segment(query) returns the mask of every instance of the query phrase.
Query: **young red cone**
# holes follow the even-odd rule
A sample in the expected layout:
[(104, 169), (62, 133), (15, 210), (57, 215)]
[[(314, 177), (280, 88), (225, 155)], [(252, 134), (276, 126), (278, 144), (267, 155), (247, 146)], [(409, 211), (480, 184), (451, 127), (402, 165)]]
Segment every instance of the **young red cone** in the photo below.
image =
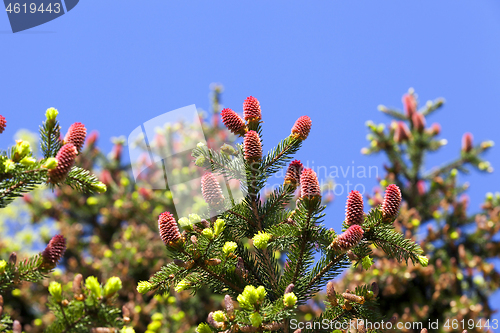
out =
[(413, 124), (415, 129), (420, 133), (421, 133), (424, 131), (426, 124), (425, 118), (423, 114), (418, 112), (415, 112), (412, 117)]
[(301, 193), (301, 197), (321, 197), (321, 192), (319, 182), (316, 173), (312, 169), (308, 168), (304, 168), (302, 172), (300, 177)]
[(261, 160), (262, 156), (262, 146), (259, 135), (256, 131), (251, 130), (245, 134), (244, 143), (244, 152), (245, 160), (249, 162), (255, 162)]
[(176, 220), (172, 214), (168, 212), (163, 212), (165, 213), (160, 214), (158, 221), (158, 225), (160, 236), (165, 245), (170, 245), (178, 241), (181, 237)]
[(382, 207), (383, 214), (385, 219), (392, 219), (397, 217), (402, 199), (401, 192), (398, 186), (394, 184), (389, 184), (386, 189)]
[(49, 242), (49, 243), (42, 253), (43, 260), (42, 267), (50, 269), (54, 268), (64, 255), (66, 248), (66, 241), (63, 235), (55, 235)]
[(252, 96), (248, 96), (243, 103), (244, 119), (250, 122), (256, 121), (260, 121), (262, 117), (261, 116), (261, 109), (259, 101), (254, 97)]
[(415, 98), (413, 94), (405, 94), (402, 99), (402, 100), (406, 114), (408, 118), (411, 118), (413, 115), (417, 110), (417, 103)]
[(233, 133), (239, 135), (244, 135), (247, 130), (246, 126), (243, 119), (235, 112), (232, 109), (226, 108), (221, 111), (221, 115), (222, 121), (227, 128)]
[(394, 134), (394, 139), (397, 143), (401, 143), (410, 139), (411, 138), (411, 134), (407, 126), (404, 122), (400, 121), (398, 121), (396, 126)]
[(66, 134), (64, 139), (64, 143), (71, 143), (75, 146), (79, 153), (81, 151), (85, 142), (87, 131), (85, 127), (82, 123), (77, 122), (72, 124), (69, 128), (67, 133)]
[(363, 198), (360, 192), (354, 190), (349, 193), (348, 198), (346, 203), (345, 216), (345, 222), (349, 225), (362, 225), (364, 221), (364, 215)]
[(300, 177), (303, 167), (302, 163), (298, 160), (295, 160), (290, 163), (286, 172), (285, 178), (284, 181), (285, 184), (289, 184), (295, 187), (296, 188), (300, 183)]
[(357, 225), (352, 225), (343, 233), (334, 239), (330, 246), (330, 247), (334, 249), (343, 251), (347, 251), (355, 247), (361, 240), (363, 236), (364, 232), (361, 226)]
[(470, 133), (465, 133), (462, 138), (462, 151), (465, 152), (469, 152), (472, 150), (473, 146), (473, 135)]
[(204, 174), (201, 180), (202, 195), (204, 199), (210, 206), (217, 207), (221, 205), (224, 201), (224, 197), (220, 186), (217, 180), (213, 174), (208, 172)]
[(4, 131), (6, 127), (6, 122), (7, 124), (5, 117), (1, 115), (0, 116), (0, 135)]
[(307, 116), (302, 116), (297, 119), (297, 120), (291, 130), (292, 135), (301, 140), (305, 140), (308, 136), (310, 132), (312, 124), (312, 123), (311, 119)]
[(57, 163), (57, 167), (48, 171), (49, 181), (54, 184), (62, 182), (66, 177), (73, 165), (78, 152), (75, 146), (71, 143), (68, 143), (61, 147), (56, 156)]

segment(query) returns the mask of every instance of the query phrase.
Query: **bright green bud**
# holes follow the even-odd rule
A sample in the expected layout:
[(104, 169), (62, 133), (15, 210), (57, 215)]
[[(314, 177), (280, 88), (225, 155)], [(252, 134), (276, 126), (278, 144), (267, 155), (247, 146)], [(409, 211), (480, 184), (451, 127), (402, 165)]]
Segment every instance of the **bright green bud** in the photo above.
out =
[(31, 150), (29, 142), (21, 140), (17, 140), (16, 143), (14, 154), (15, 154), (15, 160), (18, 161), (19, 161), (32, 151)]
[(197, 328), (196, 331), (198, 333), (212, 333), (212, 331), (210, 327), (207, 323), (200, 323)]
[(263, 250), (268, 247), (267, 246), (272, 236), (271, 234), (264, 232), (259, 231), (253, 238), (253, 243), (255, 247), (261, 250)]
[(199, 223), (202, 219), (201, 218), (198, 214), (189, 214), (188, 219), (189, 217), (189, 221), (192, 225), (193, 224)]
[(362, 265), (365, 270), (367, 270), (372, 266), (373, 262), (373, 261), (369, 256), (365, 256), (362, 260)]
[(184, 217), (183, 217), (179, 219), (178, 222), (181, 227), (182, 228), (186, 230), (192, 230), (192, 225), (188, 218)]
[(5, 270), (7, 263), (5, 260), (0, 260), (0, 274), (2, 274), (6, 271)]
[(200, 141), (197, 145), (197, 147), (201, 147), (200, 148), (205, 146), (205, 143), (201, 142)]
[(252, 310), (254, 309), (254, 305), (262, 302), (267, 294), (263, 286), (256, 288), (250, 285), (247, 285), (244, 290), (242, 294), (238, 295), (237, 299), (241, 307), (245, 309)]
[(153, 289), (153, 285), (150, 282), (146, 281), (141, 281), (138, 283), (137, 290), (138, 292), (142, 294), (144, 294), (148, 292)]
[(94, 295), (99, 298), (100, 296), (101, 298), (101, 287), (96, 277), (92, 276), (90, 276), (86, 279), (85, 283), (85, 287), (91, 291), (93, 295)]
[(237, 247), (237, 244), (234, 242), (230, 241), (225, 243), (222, 249), (223, 252), (226, 256), (235, 251)]
[(180, 292), (180, 291), (189, 289), (191, 286), (190, 282), (185, 280), (181, 280), (175, 287), (174, 289), (176, 292)]
[(218, 310), (220, 311), (217, 311), (213, 312), (212, 316), (215, 321), (218, 322), (222, 323), (226, 321), (227, 319), (223, 311)]
[(197, 157), (195, 161), (195, 165), (199, 167), (203, 167), (206, 160), (204, 156), (202, 155), (201, 155)]
[(104, 183), (100, 182), (92, 184), (92, 189), (99, 193), (105, 193), (107, 189), (107, 187)]
[(60, 283), (53, 281), (50, 284), (48, 289), (50, 294), (51, 294), (55, 301), (59, 303), (60, 302), (62, 301), (62, 287)]
[(58, 110), (54, 108), (50, 108), (46, 110), (46, 117), (47, 121), (54, 121), (58, 114)]
[(249, 318), (251, 323), (253, 327), (257, 328), (258, 327), (262, 324), (262, 318), (260, 314), (256, 312), (254, 313), (252, 313)]
[(58, 163), (56, 159), (52, 157), (49, 157), (42, 166), (44, 168), (49, 169), (51, 170), (56, 168)]
[(214, 234), (212, 229), (210, 228), (205, 228), (204, 230), (203, 228), (202, 234), (206, 237), (210, 239), (213, 239), (214, 238)]
[(135, 330), (131, 327), (125, 327), (125, 326), (121, 329), (120, 333), (135, 333)]
[(294, 307), (297, 301), (297, 299), (296, 295), (292, 292), (284, 295), (283, 302), (285, 306), (289, 308)]
[(156, 332), (161, 326), (161, 322), (159, 321), (153, 321), (149, 324), (148, 324), (147, 328), (149, 331)]
[(36, 159), (31, 157), (26, 156), (26, 157), (23, 158), (20, 162), (20, 164), (27, 166), (30, 166), (34, 164), (35, 162), (36, 164)]
[(163, 320), (164, 317), (163, 314), (156, 312), (158, 313), (153, 314), (151, 318), (154, 321), (159, 321)]
[(214, 230), (215, 236), (217, 236), (221, 234), (225, 228), (225, 221), (221, 219), (217, 219), (214, 224)]
[(104, 296), (106, 297), (110, 297), (112, 296), (118, 291), (122, 288), (122, 282), (120, 278), (115, 276), (109, 278), (106, 283), (103, 289), (104, 289)]
[(259, 286), (256, 290), (258, 301), (260, 302), (264, 301), (265, 297), (268, 294), (263, 286)]
[(228, 144), (225, 144), (220, 148), (221, 152), (225, 153), (229, 155), (235, 155), (237, 154), (235, 148)]
[(88, 197), (86, 201), (87, 205), (96, 205), (98, 203), (98, 199), (95, 197)]
[(420, 263), (423, 267), (427, 267), (428, 266), (428, 262), (429, 260), (426, 256), (422, 256), (420, 255), (419, 254), (418, 259)]
[(8, 159), (4, 161), (4, 167), (6, 172), (8, 172), (15, 169), (15, 164), (12, 160)]
[(458, 173), (458, 170), (454, 168), (454, 170), (453, 168), (450, 172), (451, 177), (456, 177)]

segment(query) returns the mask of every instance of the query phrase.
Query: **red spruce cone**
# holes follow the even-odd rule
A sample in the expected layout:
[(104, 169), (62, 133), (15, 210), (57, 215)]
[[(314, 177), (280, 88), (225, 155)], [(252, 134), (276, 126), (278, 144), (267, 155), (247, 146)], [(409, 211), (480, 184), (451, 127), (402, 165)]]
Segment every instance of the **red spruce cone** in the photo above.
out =
[(312, 169), (308, 168), (304, 168), (302, 172), (300, 177), (301, 193), (301, 197), (310, 197), (321, 196), (321, 192), (320, 187), (316, 173)]
[(64, 139), (64, 143), (72, 143), (77, 149), (79, 153), (82, 149), (85, 142), (86, 134), (87, 134), (87, 130), (83, 124), (78, 122), (72, 124), (69, 128), (67, 133), (66, 134)]
[(417, 110), (417, 103), (413, 94), (405, 94), (402, 99), (402, 100), (406, 114), (408, 118), (411, 118), (413, 115)]
[(363, 236), (364, 232), (361, 226), (357, 225), (352, 225), (343, 233), (333, 240), (331, 247), (337, 250), (347, 251), (351, 249), (357, 245), (361, 240)]
[(394, 184), (389, 184), (386, 189), (382, 207), (383, 214), (385, 219), (391, 219), (397, 217), (402, 199), (401, 191), (398, 186)]
[(359, 191), (352, 190), (349, 195), (346, 203), (345, 218), (345, 222), (349, 225), (362, 225), (364, 221), (363, 198)]
[(308, 136), (310, 132), (312, 124), (312, 123), (311, 119), (307, 116), (302, 116), (297, 119), (297, 120), (291, 130), (292, 135), (300, 139), (301, 140), (305, 140)]
[(244, 119), (250, 122), (251, 121), (257, 121), (261, 120), (261, 109), (259, 101), (254, 97), (252, 96), (248, 96), (243, 103)]
[(256, 131), (251, 130), (245, 134), (244, 143), (244, 151), (245, 159), (249, 162), (255, 162), (261, 160), (262, 156), (262, 147), (259, 135)]
[(158, 225), (160, 236), (165, 245), (170, 245), (175, 242), (179, 240), (181, 237), (176, 220), (172, 214), (168, 212), (163, 212), (165, 213), (160, 214), (158, 221)]
[(78, 152), (75, 146), (71, 143), (68, 143), (61, 147), (56, 156), (56, 159), (58, 163), (56, 168), (48, 171), (49, 178), (49, 182), (53, 183), (53, 184), (62, 182), (66, 177), (73, 165)]
[(471, 133), (465, 133), (462, 138), (462, 151), (465, 152), (469, 152), (472, 150), (473, 146), (473, 137)]
[(221, 111), (221, 115), (222, 121), (227, 128), (233, 133), (239, 135), (244, 135), (247, 130), (246, 126), (243, 119), (235, 112), (232, 109), (226, 108)]
[(423, 114), (418, 112), (415, 112), (412, 117), (413, 124), (415, 129), (420, 133), (421, 133), (424, 131), (426, 123), (425, 118)]
[(6, 122), (7, 124), (5, 117), (1, 115), (0, 116), (0, 135), (4, 131), (6, 127)]
[(55, 235), (49, 242), (49, 243), (42, 253), (43, 260), (42, 267), (45, 268), (50, 268), (48, 269), (54, 268), (64, 255), (66, 248), (66, 241), (63, 235)]
[(298, 160), (295, 160), (290, 163), (286, 172), (285, 178), (284, 180), (285, 184), (290, 184), (296, 187), (300, 184), (300, 177), (303, 167), (302, 163)]
[(397, 143), (401, 143), (410, 139), (411, 138), (411, 134), (407, 126), (404, 122), (400, 121), (397, 124), (394, 135), (394, 139)]
[(223, 203), (224, 199), (221, 188), (217, 180), (213, 174), (208, 172), (204, 174), (201, 180), (202, 195), (205, 201), (211, 206), (215, 206), (215, 207), (219, 206)]

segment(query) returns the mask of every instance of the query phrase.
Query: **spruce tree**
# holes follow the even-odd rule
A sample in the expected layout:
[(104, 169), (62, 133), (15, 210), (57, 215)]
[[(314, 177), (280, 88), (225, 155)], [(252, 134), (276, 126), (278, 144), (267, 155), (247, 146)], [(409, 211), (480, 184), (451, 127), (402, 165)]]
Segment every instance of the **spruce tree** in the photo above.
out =
[[(257, 98), (248, 97), (243, 104), (243, 118), (231, 109), (221, 110), (222, 121), (230, 131), (242, 137), (244, 143), (236, 145), (234, 154), (229, 154), (200, 145), (191, 153), (193, 157), (206, 171), (201, 182), (201, 193), (208, 206), (200, 216), (182, 217), (178, 224), (173, 214), (169, 211), (160, 214), (158, 221), (159, 233), (173, 262), (164, 266), (148, 280), (139, 283), (137, 288), (140, 293), (153, 292), (159, 294), (174, 291), (190, 290), (194, 293), (206, 287), (224, 296), (225, 308), (211, 312), (206, 321), (198, 326), (197, 332), (289, 332), (296, 329), (303, 332), (331, 332), (337, 324), (347, 323), (354, 318), (376, 322), (383, 318), (377, 308), (377, 285), (360, 285), (348, 290), (335, 291), (330, 281), (351, 265), (370, 267), (374, 247), (384, 252), (386, 256), (401, 262), (427, 266), (428, 260), (419, 246), (394, 229), (393, 222), (397, 217), (402, 196), (397, 186), (390, 187), (383, 203), (364, 213), (362, 197), (352, 192), (348, 199), (348, 207), (342, 231), (329, 230), (322, 224), (325, 218), (319, 182), (314, 171), (303, 167), (299, 161), (291, 161), (309, 135), (312, 123), (308, 116), (301, 116), (292, 127), (291, 134), (265, 155), (263, 151), (262, 114)], [(297, 306), (304, 304), (325, 287), (328, 283), (326, 309), (321, 315), (301, 328), (295, 319)], [(244, 196), (240, 203), (224, 195), (217, 177), (225, 181), (239, 180)], [(261, 195), (268, 179), (285, 166), (287, 171), (284, 183), (266, 199)], [(285, 252), (287, 258), (283, 265), (273, 256), (277, 251)], [(296, 204), (290, 209), (286, 207), (297, 197)], [(320, 260), (315, 261), (316, 250), (322, 254)], [(324, 324), (325, 319), (331, 324), (327, 328)]]

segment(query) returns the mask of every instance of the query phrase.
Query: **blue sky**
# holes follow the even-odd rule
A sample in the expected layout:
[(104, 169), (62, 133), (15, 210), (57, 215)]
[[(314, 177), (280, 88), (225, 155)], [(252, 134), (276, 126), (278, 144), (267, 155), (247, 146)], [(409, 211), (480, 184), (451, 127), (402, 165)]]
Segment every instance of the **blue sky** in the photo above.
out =
[[(378, 123), (389, 119), (377, 111), (378, 104), (401, 107), (401, 96), (411, 87), (415, 88), (421, 102), (440, 97), (446, 98), (445, 107), (426, 121), (442, 123), (442, 135), (449, 143), (439, 154), (429, 159), (430, 165), (440, 164), (456, 156), (460, 149), (461, 136), (465, 131), (473, 132), (476, 141), (493, 140), (500, 144), (498, 107), (496, 103), (500, 90), (500, 4), (494, 0), (472, 1), (319, 1), (312, 5), (305, 1), (229, 1), (184, 3), (169, 1), (126, 2), (86, 0), (58, 19), (24, 32), (12, 34), (6, 13), (0, 14), (1, 84), (0, 113), (7, 118), (8, 128), (0, 138), (0, 147), (12, 144), (15, 131), (20, 128), (35, 130), (44, 118), (45, 108), (56, 107), (60, 112), (60, 120), (64, 129), (77, 120), (101, 133), (100, 145), (106, 152), (111, 149), (110, 137), (129, 134), (138, 125), (162, 113), (192, 104), (208, 109), (208, 84), (220, 81), (225, 87), (223, 104), (240, 112), (243, 100), (250, 95), (257, 97), (262, 105), (266, 148), (270, 148), (288, 134), (295, 120), (305, 113), (313, 119), (313, 130), (297, 157), (312, 164), (337, 167), (381, 165), (382, 158), (361, 156), (360, 149), (367, 144), (365, 122), (368, 118)], [(471, 182), (471, 207), (478, 207), (487, 191), (500, 191), (500, 155), (496, 146), (487, 156), (497, 170), (492, 175), (474, 174), (459, 179)], [(327, 224), (338, 228), (343, 218), (345, 192), (327, 211)], [(362, 184), (370, 191), (376, 184), (376, 178), (341, 178), (336, 181), (344, 185), (347, 180)]]

